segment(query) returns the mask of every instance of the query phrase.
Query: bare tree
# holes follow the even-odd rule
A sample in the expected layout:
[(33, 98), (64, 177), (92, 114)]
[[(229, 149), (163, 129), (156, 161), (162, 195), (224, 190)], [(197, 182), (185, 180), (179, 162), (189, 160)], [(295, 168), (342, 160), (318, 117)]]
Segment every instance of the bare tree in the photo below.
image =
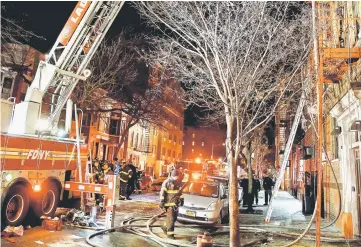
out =
[(31, 51), (31, 46), (15, 43), (8, 43), (1, 46), (1, 63), (3, 67), (7, 67), (11, 72), (16, 72), (17, 76), (21, 77), (27, 85), (31, 85), (32, 77), (27, 74), (28, 69), (33, 65), (30, 61), (32, 57), (33, 53)]
[(12, 71), (16, 72), (26, 83), (30, 85), (32, 80), (26, 73), (28, 68), (32, 65), (28, 62), (30, 55), (31, 47), (25, 44), (32, 38), (44, 39), (42, 37), (37, 35), (33, 32), (25, 29), (20, 26), (17, 22), (11, 19), (4, 16), (5, 7), (2, 5), (1, 26), (1, 62), (2, 66), (8, 68)]
[(164, 97), (168, 82), (159, 77), (155, 81), (149, 78), (149, 73), (152, 77), (152, 72), (140, 57), (140, 53), (143, 45), (141, 37), (135, 36), (129, 39), (123, 30), (118, 37), (108, 42), (103, 43), (99, 48), (89, 67), (92, 72), (91, 76), (85, 81), (77, 85), (72, 95), (73, 101), (78, 104), (88, 112), (97, 114), (98, 117), (107, 116), (107, 113), (115, 112), (122, 113), (123, 117), (122, 125), (120, 129), (117, 153), (127, 137), (128, 132), (131, 127), (139, 123), (145, 123), (152, 124), (156, 126), (163, 127), (164, 105)]
[(209, 120), (220, 122), (225, 122), (227, 127), (227, 138), (226, 142), (227, 162), (231, 168), (230, 175), (230, 246), (240, 246), (239, 229), (239, 212), (237, 200), (237, 160), (242, 150), (243, 144), (255, 129), (267, 122), (273, 115), (277, 105), (285, 95), (299, 85), (295, 80), (295, 76), (307, 56), (310, 44), (310, 29), (309, 6), (295, 2), (141, 2), (135, 4), (140, 12), (148, 19), (150, 24), (155, 26), (163, 32), (163, 36), (153, 37), (152, 43), (156, 52), (151, 55), (149, 60), (161, 64), (167, 68), (171, 68), (175, 77), (186, 86), (186, 101), (210, 109)]
[[(40, 38), (44, 39), (42, 37), (37, 35), (33, 32), (25, 29), (20, 26), (17, 22), (11, 19), (4, 16), (4, 12), (1, 15), (1, 43), (4, 44), (8, 43), (15, 44), (23, 44), (27, 42), (32, 38)], [(3, 5), (1, 9), (1, 10), (5, 12), (5, 8)]]

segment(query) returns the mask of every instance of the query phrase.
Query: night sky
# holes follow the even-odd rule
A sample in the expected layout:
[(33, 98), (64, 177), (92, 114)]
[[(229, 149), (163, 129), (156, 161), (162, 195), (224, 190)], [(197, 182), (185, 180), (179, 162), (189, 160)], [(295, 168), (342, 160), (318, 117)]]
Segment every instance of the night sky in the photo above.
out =
[[(29, 44), (41, 52), (46, 53), (50, 50), (56, 40), (56, 39), (74, 8), (77, 2), (53, 1), (40, 2), (32, 1), (16, 1), (12, 2), (1, 2), (2, 7), (1, 14), (14, 20), (25, 29), (32, 31), (36, 34), (45, 38), (46, 40), (36, 38), (29, 41)], [(131, 28), (135, 33), (148, 32), (150, 31), (143, 22), (135, 9), (131, 7), (131, 2), (126, 2), (109, 30), (106, 39), (116, 35), (124, 28)]]

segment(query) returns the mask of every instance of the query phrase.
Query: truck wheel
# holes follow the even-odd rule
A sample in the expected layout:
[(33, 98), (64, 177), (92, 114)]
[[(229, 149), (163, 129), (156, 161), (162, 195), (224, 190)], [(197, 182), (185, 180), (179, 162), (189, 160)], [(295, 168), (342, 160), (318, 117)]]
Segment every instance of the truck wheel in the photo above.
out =
[(40, 193), (34, 198), (32, 207), (34, 212), (37, 217), (45, 216), (52, 217), (54, 214), (57, 208), (60, 198), (59, 190), (55, 184), (50, 182), (45, 185), (42, 189)]
[(28, 212), (29, 208), (29, 194), (25, 186), (20, 185), (16, 185), (11, 187), (6, 196), (4, 202), (2, 209), (3, 221), (6, 225), (15, 226), (20, 225), (26, 216)]

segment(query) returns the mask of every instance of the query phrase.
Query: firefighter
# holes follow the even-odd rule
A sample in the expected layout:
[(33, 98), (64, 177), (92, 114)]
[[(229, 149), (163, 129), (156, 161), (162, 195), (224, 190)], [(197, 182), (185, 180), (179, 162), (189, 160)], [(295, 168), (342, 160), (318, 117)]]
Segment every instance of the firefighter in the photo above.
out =
[(184, 197), (181, 190), (181, 183), (180, 179), (181, 175), (177, 169), (173, 169), (169, 177), (163, 182), (162, 187), (160, 193), (160, 208), (166, 210), (166, 220), (165, 224), (162, 229), (169, 239), (174, 239), (174, 230), (175, 222), (177, 218), (178, 214), (178, 207), (183, 206), (184, 202)]
[(127, 192), (128, 182), (130, 178), (132, 178), (133, 173), (129, 165), (127, 165), (125, 160), (123, 160), (122, 163), (119, 174), (120, 184), (120, 191), (119, 200), (121, 200), (130, 199), (128, 194)]

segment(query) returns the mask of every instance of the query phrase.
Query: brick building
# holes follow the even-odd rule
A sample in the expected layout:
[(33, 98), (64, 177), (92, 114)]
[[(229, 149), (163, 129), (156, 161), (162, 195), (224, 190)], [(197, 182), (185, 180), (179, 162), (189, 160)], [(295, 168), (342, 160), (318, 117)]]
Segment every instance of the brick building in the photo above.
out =
[(125, 158), (129, 160), (156, 177), (160, 176), (164, 172), (168, 171), (170, 166), (173, 166), (176, 161), (182, 159), (182, 145), (183, 135), (184, 113), (184, 105), (176, 99), (175, 92), (181, 93), (182, 89), (179, 82), (173, 80), (171, 76), (162, 76), (162, 73), (168, 73), (160, 67), (152, 69), (149, 80), (154, 84), (159, 83), (159, 80), (162, 80), (162, 84), (165, 88), (161, 99), (164, 103), (162, 111), (162, 122), (160, 127), (146, 122), (141, 122), (132, 127), (129, 131)]
[(206, 159), (213, 159), (217, 160), (220, 158), (224, 158), (226, 154), (225, 146), (224, 145), (226, 137), (226, 133), (223, 129), (208, 127), (192, 127), (188, 126), (184, 128), (183, 149), (183, 159), (193, 160), (197, 158)]
[[(361, 145), (361, 48), (361, 2), (323, 2), (316, 5), (319, 16), (318, 20), (323, 31), (320, 35), (320, 62), (323, 66), (324, 99), (323, 116), (323, 144), (325, 148), (322, 157), (323, 168), (321, 213), (323, 218), (330, 222), (337, 219), (336, 226), (343, 231), (345, 237), (350, 238), (361, 233), (361, 165), (360, 161)], [(289, 165), (286, 169), (284, 179), (281, 187), (285, 190), (294, 192), (297, 186), (297, 198), (303, 201), (303, 213), (312, 214), (317, 196), (317, 160), (321, 160), (316, 155), (317, 136), (312, 123), (317, 120), (317, 113), (305, 108), (303, 122), (304, 138), (298, 143), (294, 143), (289, 159)], [(276, 117), (278, 159), (276, 159), (276, 166), (280, 166), (282, 159), (282, 151), (287, 140), (293, 119), (290, 114), (284, 114), (284, 111), (292, 111), (290, 106), (285, 106), (286, 110), (280, 107)], [(312, 108), (317, 109), (315, 101), (314, 90), (311, 94)], [(307, 66), (314, 66), (312, 62)], [(297, 108), (293, 106), (293, 111)], [(311, 56), (310, 61), (314, 60)]]
[(7, 99), (13, 96), (16, 104), (24, 100), (28, 85), (25, 80), (32, 81), (32, 79), (35, 75), (39, 62), (45, 60), (45, 55), (33, 48), (27, 45), (13, 44), (3, 44), (1, 48), (2, 49), (1, 62), (1, 82), (0, 87), (1, 95), (1, 99)]

